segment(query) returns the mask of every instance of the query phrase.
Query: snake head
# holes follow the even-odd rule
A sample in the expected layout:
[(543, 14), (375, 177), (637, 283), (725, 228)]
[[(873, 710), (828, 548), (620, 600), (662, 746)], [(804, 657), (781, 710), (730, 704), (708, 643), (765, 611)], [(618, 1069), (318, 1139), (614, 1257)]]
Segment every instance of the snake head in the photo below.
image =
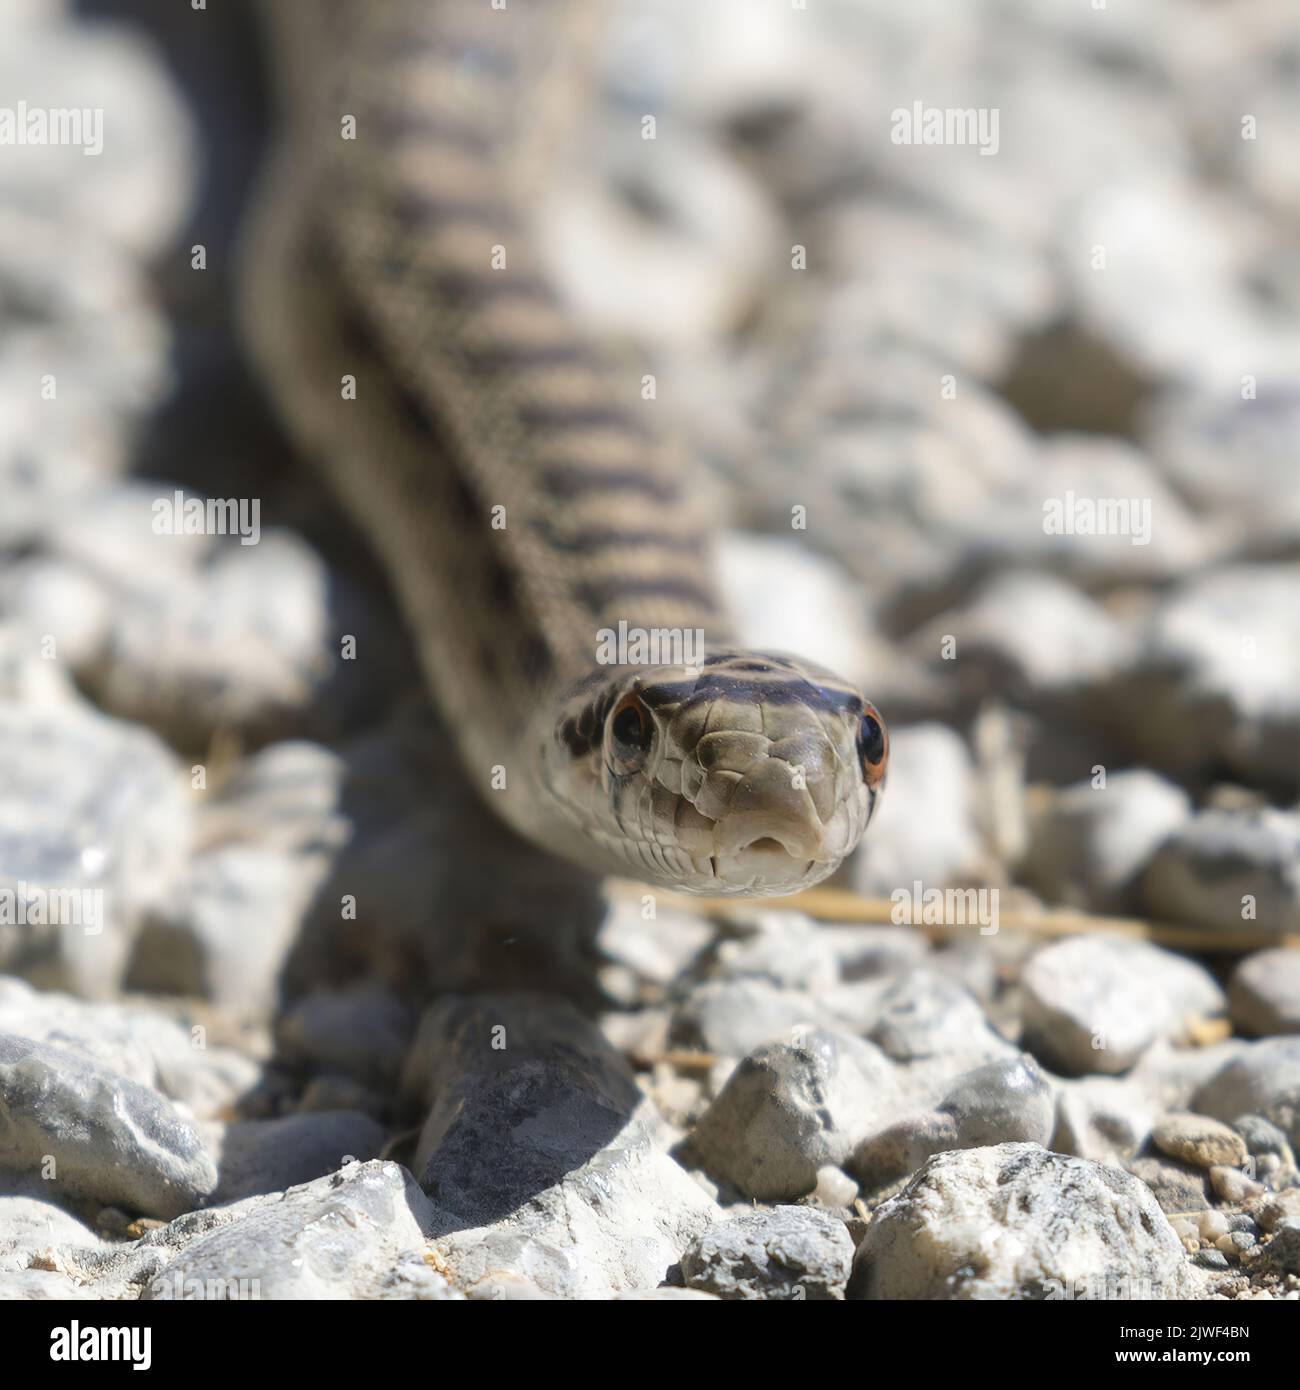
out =
[(853, 686), (812, 663), (781, 655), (728, 651), (711, 653), (700, 666), (612, 667), (590, 677), (568, 696), (549, 751), (544, 781), (568, 824), (610, 870), (690, 893), (761, 896), (792, 893), (826, 878), (858, 844), (883, 789), (888, 761), (888, 734), (880, 714)]

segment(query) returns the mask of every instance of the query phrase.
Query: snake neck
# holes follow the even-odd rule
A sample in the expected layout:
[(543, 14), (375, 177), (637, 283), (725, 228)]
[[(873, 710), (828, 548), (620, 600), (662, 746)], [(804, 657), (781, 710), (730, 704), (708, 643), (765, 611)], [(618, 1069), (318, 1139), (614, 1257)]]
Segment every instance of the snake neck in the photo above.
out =
[(727, 627), (713, 586), (708, 526), (638, 371), (618, 367), (576, 329), (539, 262), (518, 192), (541, 165), (535, 130), (570, 29), (565, 4), (489, 5), (319, 1), (280, 6), (273, 33), (289, 93), (285, 140), (269, 173), (249, 257), (245, 314), (256, 351), (310, 454), (322, 463), (386, 563), (416, 636), (424, 666), (476, 784), (503, 768), (525, 784), (517, 804), (528, 807), (539, 707), (546, 723), (558, 694), (598, 669), (609, 632), (671, 630), (725, 641)]

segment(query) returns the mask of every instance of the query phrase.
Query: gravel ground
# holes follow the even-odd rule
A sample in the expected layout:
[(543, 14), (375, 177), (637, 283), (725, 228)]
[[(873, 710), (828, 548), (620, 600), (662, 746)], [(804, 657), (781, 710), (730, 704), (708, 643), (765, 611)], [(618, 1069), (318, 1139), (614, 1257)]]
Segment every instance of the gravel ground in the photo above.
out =
[[(875, 825), (840, 880), (864, 905), (831, 923), (759, 903), (704, 915), (634, 889), (593, 885), (507, 837), (459, 779), (378, 572), (269, 420), (229, 338), (229, 246), (254, 101), (212, 95), (243, 39), (224, 31), (196, 58), (181, 15), (161, 37), (29, 0), (7, 17), (0, 92), (104, 112), (103, 151), (0, 143), (0, 1038), (0, 1298), (1300, 1299), (1300, 550), (1296, 31), (1289, 5), (1083, 7), (1015, 0), (948, 13), (931, 4), (617, 6), (601, 55), (601, 137), (559, 156), (536, 225), (575, 311), (642, 353), (729, 526), (723, 575), (746, 635), (858, 676), (892, 725), (892, 778)], [(1000, 113), (996, 152), (894, 142), (894, 112), (946, 91)], [(158, 530), (177, 491), (260, 500), (257, 539)], [(1041, 906), (1153, 923), (1143, 939), (1094, 930), (1056, 939), (1023, 926)], [(972, 891), (956, 931), (935, 928), (935, 893)], [(1128, 527), (1090, 525), (1105, 499), (1133, 502)], [(654, 144), (641, 139), (641, 111), (660, 112)]]

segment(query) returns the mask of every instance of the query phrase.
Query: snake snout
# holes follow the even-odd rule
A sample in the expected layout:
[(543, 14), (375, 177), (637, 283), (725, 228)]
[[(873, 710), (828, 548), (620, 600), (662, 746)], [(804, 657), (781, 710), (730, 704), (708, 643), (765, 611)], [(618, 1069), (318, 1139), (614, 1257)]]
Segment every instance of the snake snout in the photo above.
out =
[(885, 729), (857, 690), (824, 669), (780, 654), (715, 651), (698, 667), (667, 666), (584, 680), (567, 699), (556, 735), (543, 743), (554, 757), (546, 772), (549, 789), (566, 799), (572, 815), (614, 867), (688, 892), (759, 897), (791, 894), (827, 878), (853, 850), (866, 826), (888, 756)]
[(801, 864), (826, 858), (825, 829), (813, 797), (800, 771), (779, 758), (768, 758), (749, 770), (737, 784), (725, 812), (715, 826), (715, 840), (720, 853), (727, 855), (748, 851), (779, 850)]

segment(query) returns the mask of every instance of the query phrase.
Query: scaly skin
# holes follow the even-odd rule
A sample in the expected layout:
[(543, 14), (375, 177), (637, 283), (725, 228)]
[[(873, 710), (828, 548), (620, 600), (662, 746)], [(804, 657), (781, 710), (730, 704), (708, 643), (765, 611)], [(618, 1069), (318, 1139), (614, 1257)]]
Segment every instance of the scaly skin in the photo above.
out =
[[(852, 686), (806, 663), (736, 650), (712, 581), (708, 517), (681, 458), (661, 438), (655, 406), (578, 331), (530, 255), (528, 227), (515, 195), (537, 163), (537, 130), (553, 104), (555, 55), (567, 52), (569, 6), (544, 0), (494, 11), (479, 0), (369, 0), (364, 4), (295, 0), (273, 17), (286, 106), (282, 145), (266, 176), (248, 241), (244, 315), (253, 349), (306, 453), (320, 463), (388, 568), (419, 644), (425, 672), (473, 781), (517, 831), (589, 868), (705, 893), (786, 893), (826, 877), (859, 840), (883, 783), (888, 741), (878, 714)], [(690, 669), (601, 664), (602, 635), (619, 627), (698, 634), (709, 657)], [(356, 379), (354, 400), (339, 388), (344, 375)]]

